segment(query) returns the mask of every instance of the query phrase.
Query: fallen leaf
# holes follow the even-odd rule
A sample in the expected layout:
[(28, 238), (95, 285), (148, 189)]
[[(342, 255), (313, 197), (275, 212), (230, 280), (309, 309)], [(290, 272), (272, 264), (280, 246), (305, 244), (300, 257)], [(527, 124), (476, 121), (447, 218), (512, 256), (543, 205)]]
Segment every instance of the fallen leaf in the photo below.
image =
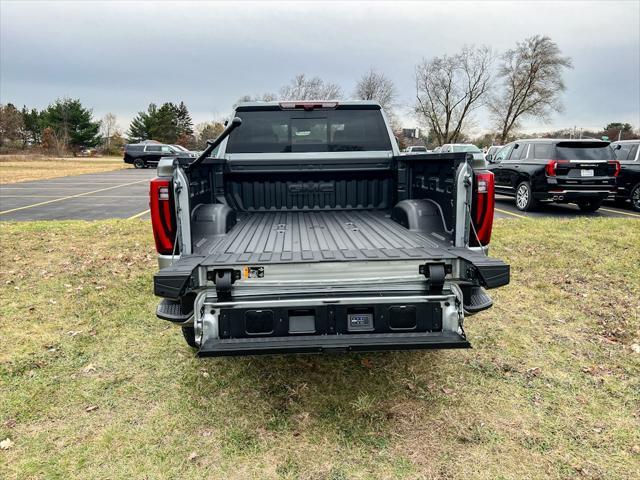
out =
[(631, 449), (632, 453), (636, 454), (636, 455), (640, 454), (640, 445), (633, 445)]
[(94, 405), (86, 407), (85, 411), (87, 412), (91, 412), (97, 410), (99, 407), (97, 405)]
[(90, 363), (82, 369), (82, 372), (86, 374), (89, 374), (96, 371), (96, 368), (94, 364)]
[(373, 368), (374, 366), (373, 362), (371, 359), (367, 358), (363, 358), (361, 361), (361, 365), (367, 368)]
[(542, 371), (540, 367), (532, 367), (534, 368), (530, 368), (526, 371), (527, 377), (531, 378), (536, 377), (537, 377), (541, 374), (541, 370)]
[(635, 344), (635, 343), (631, 345), (631, 350), (635, 353), (640, 353), (640, 344)]
[(197, 452), (194, 451), (193, 453), (192, 451), (188, 457), (188, 460), (192, 461), (199, 457), (198, 456)]
[(442, 387), (441, 389), (444, 394), (449, 395), (453, 393), (455, 391), (452, 389), (450, 389), (446, 387)]
[(13, 428), (16, 426), (17, 422), (16, 420), (11, 418), (12, 419), (9, 419), (4, 422), (4, 426), (7, 428)]
[(212, 432), (208, 430), (206, 430), (201, 433), (201, 435), (204, 437), (210, 437), (212, 434)]
[(7, 450), (13, 447), (14, 443), (8, 438), (5, 439), (1, 441), (0, 442), (0, 449), (5, 450)]

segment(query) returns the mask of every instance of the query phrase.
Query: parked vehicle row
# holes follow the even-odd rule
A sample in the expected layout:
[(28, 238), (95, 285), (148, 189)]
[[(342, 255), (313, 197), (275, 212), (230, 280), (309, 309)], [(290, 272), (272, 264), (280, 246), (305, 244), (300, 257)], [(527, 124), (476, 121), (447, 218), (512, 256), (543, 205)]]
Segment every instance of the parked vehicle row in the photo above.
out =
[[(586, 139), (573, 140), (561, 139), (521, 139), (505, 145), (491, 145), (484, 155), (474, 144), (446, 144), (433, 149), (434, 153), (466, 152), (486, 159), (495, 176), (496, 192), (514, 198), (516, 207), (522, 211), (532, 211), (544, 203), (575, 203), (582, 211), (591, 212), (598, 210), (604, 200), (613, 200), (622, 205), (630, 203), (633, 210), (640, 211), (640, 140), (630, 140), (614, 142)], [(426, 147), (409, 147), (413, 153), (416, 148)]]
[[(495, 176), (495, 187), (497, 193), (513, 197), (517, 208), (522, 211), (531, 211), (543, 203), (575, 203), (584, 212), (595, 212), (605, 199), (628, 198), (639, 194), (637, 174), (637, 149), (633, 160), (625, 160), (624, 174), (622, 168), (622, 164), (617, 155), (629, 157), (632, 147), (614, 145), (615, 149), (606, 141), (586, 139), (582, 140), (550, 139), (525, 139), (512, 142), (501, 148), (497, 153), (488, 155), (489, 169)], [(616, 154), (616, 148), (620, 153)]]
[(621, 167), (617, 183), (618, 190), (616, 194), (616, 201), (623, 205), (630, 202), (633, 209), (640, 212), (640, 140), (625, 140), (611, 143), (616, 158), (620, 163)]
[(146, 168), (150, 166), (156, 166), (159, 162), (161, 158), (167, 157), (190, 156), (195, 158), (196, 154), (179, 145), (174, 145), (154, 143), (140, 143), (136, 144), (126, 144), (124, 148), (124, 163), (131, 164), (137, 169)]

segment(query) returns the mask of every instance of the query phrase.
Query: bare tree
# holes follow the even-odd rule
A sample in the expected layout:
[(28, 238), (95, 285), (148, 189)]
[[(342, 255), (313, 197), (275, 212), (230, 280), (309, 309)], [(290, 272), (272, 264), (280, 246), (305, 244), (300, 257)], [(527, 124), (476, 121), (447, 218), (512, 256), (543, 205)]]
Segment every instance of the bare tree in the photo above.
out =
[(111, 139), (115, 134), (119, 132), (116, 115), (110, 112), (105, 115), (101, 121), (101, 135), (104, 140), (106, 147), (106, 151), (110, 152), (111, 146)]
[(12, 142), (17, 140), (21, 137), (24, 130), (24, 121), (22, 113), (13, 104), (9, 103), (5, 105), (0, 104), (0, 146), (3, 146), (5, 142)]
[(196, 126), (196, 145), (198, 149), (204, 150), (207, 145), (207, 140), (211, 140), (217, 138), (221, 134), (224, 129), (224, 125), (220, 122), (215, 121), (213, 122), (205, 122), (201, 123)]
[(561, 56), (561, 52), (556, 43), (546, 36), (535, 35), (517, 43), (517, 47), (504, 53), (497, 75), (503, 79), (503, 91), (492, 100), (490, 106), (491, 114), (500, 132), (500, 142), (504, 143), (512, 130), (518, 128), (520, 118), (531, 117), (547, 120), (553, 112), (560, 112), (563, 107), (559, 96), (566, 89), (562, 77), (564, 69), (573, 67), (571, 58)]
[(487, 47), (464, 47), (460, 53), (452, 56), (444, 56), (426, 60), (416, 67), (416, 114), (433, 130), (440, 145), (456, 142), (469, 119), (472, 112), (485, 104), (485, 99), (490, 87), (490, 69), (493, 59), (492, 51)]
[(356, 86), (354, 94), (355, 97), (362, 100), (373, 100), (378, 101), (385, 110), (391, 111), (395, 105), (397, 93), (394, 83), (382, 73), (380, 73), (371, 68), (366, 74), (361, 77)]
[(234, 109), (238, 104), (245, 102), (265, 101), (265, 102), (277, 100), (278, 96), (273, 93), (267, 92), (260, 95), (251, 95), (247, 94), (242, 96), (238, 99), (234, 105)]
[(326, 82), (319, 77), (314, 77), (310, 78), (303, 74), (298, 74), (289, 84), (282, 87), (279, 92), (281, 100), (325, 100), (338, 99), (342, 97), (342, 90), (337, 84)]

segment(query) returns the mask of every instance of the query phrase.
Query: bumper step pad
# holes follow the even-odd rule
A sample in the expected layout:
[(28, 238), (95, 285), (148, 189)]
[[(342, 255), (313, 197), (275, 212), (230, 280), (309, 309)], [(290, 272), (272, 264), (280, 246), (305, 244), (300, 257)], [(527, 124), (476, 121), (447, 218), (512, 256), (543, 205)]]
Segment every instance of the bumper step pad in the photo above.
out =
[(164, 299), (157, 305), (156, 313), (157, 317), (161, 319), (173, 322), (180, 323), (187, 321), (193, 314), (193, 310), (187, 312), (183, 312), (181, 302)]
[(291, 353), (307, 353), (394, 350), (459, 348), (470, 348), (470, 344), (464, 336), (453, 332), (441, 333), (413, 333), (344, 334), (340, 335), (318, 335), (275, 337), (265, 337), (234, 339), (211, 339), (204, 343), (197, 354), (201, 357), (210, 357), (236, 355), (280, 354)]
[(493, 301), (491, 298), (482, 287), (473, 287), (470, 291), (469, 295), (465, 295), (464, 299), (465, 303), (464, 306), (464, 310), (470, 313), (477, 313), (481, 311), (485, 310), (489, 308), (493, 305)]

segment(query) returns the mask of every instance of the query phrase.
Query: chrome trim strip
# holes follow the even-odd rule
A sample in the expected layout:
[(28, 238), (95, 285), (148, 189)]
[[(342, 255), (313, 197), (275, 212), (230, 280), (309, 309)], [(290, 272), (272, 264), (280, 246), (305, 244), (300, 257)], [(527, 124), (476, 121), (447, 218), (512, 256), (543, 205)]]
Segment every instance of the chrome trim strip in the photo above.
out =
[(213, 307), (223, 308), (224, 307), (241, 307), (245, 306), (250, 307), (258, 305), (262, 308), (269, 306), (284, 306), (302, 303), (306, 305), (319, 304), (361, 303), (365, 302), (372, 303), (383, 303), (412, 301), (421, 302), (438, 302), (448, 300), (456, 296), (454, 293), (447, 295), (403, 296), (381, 297), (352, 297), (322, 298), (304, 298), (273, 300), (242, 301), (220, 302), (205, 303)]
[(555, 191), (557, 190), (545, 192), (546, 193), (554, 195), (556, 194), (573, 193), (615, 193), (615, 190), (592, 190), (587, 189), (583, 190), (561, 190)]

